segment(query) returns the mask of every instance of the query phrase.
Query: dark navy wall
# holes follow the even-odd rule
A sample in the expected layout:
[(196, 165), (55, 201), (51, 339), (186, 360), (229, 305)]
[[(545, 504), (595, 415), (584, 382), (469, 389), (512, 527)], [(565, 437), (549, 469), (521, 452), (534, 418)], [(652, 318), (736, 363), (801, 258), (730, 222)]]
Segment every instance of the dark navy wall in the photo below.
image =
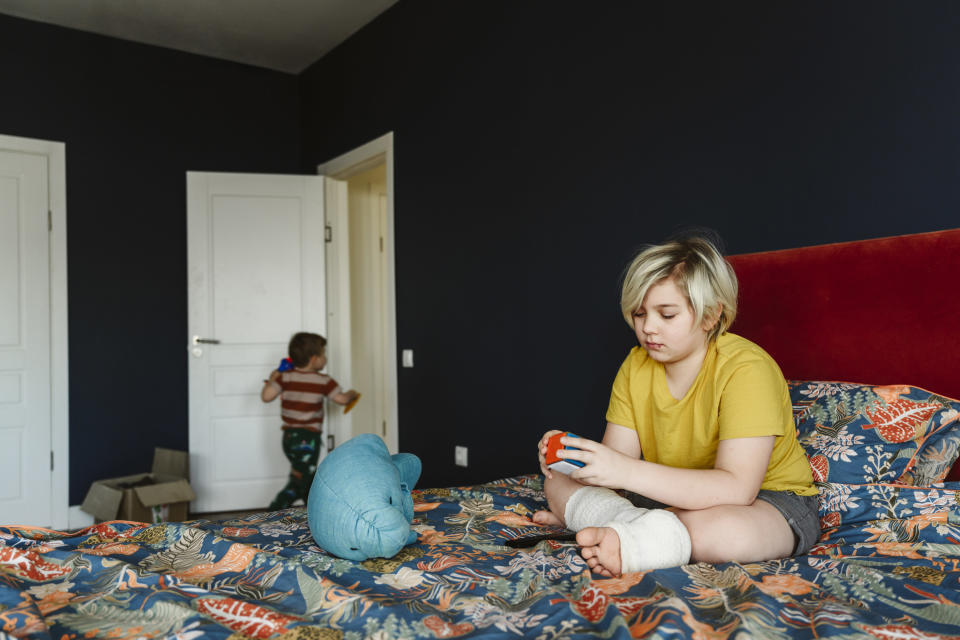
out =
[[(301, 75), (304, 170), (391, 130), (395, 133), (397, 273), (399, 347), (416, 349), (416, 368), (399, 370), (401, 448), (424, 458), (423, 486), (474, 482), (536, 470), (534, 444), (545, 429), (558, 426), (599, 438), (612, 378), (634, 339), (618, 313), (618, 276), (635, 249), (685, 225), (705, 225), (720, 231), (731, 254), (960, 227), (960, 5), (951, 2), (603, 3), (472, 3), (418, 0), (398, 4)], [(469, 446), (470, 467), (453, 466), (454, 445)]]
[[(319, 163), (390, 131), (395, 131), (398, 319), (399, 347), (416, 349), (416, 369), (400, 369), (401, 448), (424, 458), (423, 485), (449, 485), (535, 471), (534, 444), (544, 429), (555, 425), (599, 437), (610, 383), (633, 339), (618, 314), (618, 274), (635, 249), (685, 225), (707, 225), (720, 231), (733, 253), (960, 227), (960, 47), (960, 6), (948, 0), (907, 2), (651, 3), (458, 2), (403, 0), (298, 77), (0, 16), (0, 134), (66, 141), (70, 319), (70, 503), (78, 504), (93, 479), (146, 469), (154, 446), (187, 447), (185, 171), (313, 172)], [(456, 444), (471, 448), (467, 470), (452, 465)]]
[(92, 480), (149, 470), (154, 446), (187, 449), (186, 254), (185, 180), (187, 170), (297, 173), (299, 167), (298, 90), (294, 76), (0, 16), (0, 133), (66, 142), (70, 393), (70, 504), (80, 504)]

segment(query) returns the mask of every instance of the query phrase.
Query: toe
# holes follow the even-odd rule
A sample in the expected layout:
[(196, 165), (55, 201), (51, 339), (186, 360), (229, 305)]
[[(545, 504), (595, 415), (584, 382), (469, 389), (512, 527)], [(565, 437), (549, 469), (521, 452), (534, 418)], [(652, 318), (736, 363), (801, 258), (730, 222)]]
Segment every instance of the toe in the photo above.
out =
[(576, 542), (582, 547), (591, 547), (599, 544), (601, 537), (600, 532), (601, 530), (595, 527), (586, 527), (576, 534)]
[(550, 511), (541, 510), (534, 513), (531, 519), (536, 523), (540, 524), (557, 526), (563, 523)]

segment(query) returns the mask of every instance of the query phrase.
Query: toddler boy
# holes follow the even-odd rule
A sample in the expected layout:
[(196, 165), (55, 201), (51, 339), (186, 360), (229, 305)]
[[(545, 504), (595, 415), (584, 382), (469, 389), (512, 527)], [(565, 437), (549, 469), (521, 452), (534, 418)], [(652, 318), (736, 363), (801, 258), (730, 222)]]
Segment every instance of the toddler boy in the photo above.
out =
[(327, 339), (315, 333), (298, 332), (289, 341), (288, 354), (294, 368), (284, 371), (274, 370), (265, 381), (260, 398), (265, 402), (270, 402), (281, 396), (281, 411), (283, 435), (282, 444), (284, 452), (291, 464), (289, 480), (269, 506), (270, 511), (289, 507), (299, 498), (306, 504), (322, 445), (323, 402), (324, 396), (339, 404), (346, 405), (359, 394), (354, 390), (343, 391), (333, 377), (319, 372), (326, 366), (325, 348)]

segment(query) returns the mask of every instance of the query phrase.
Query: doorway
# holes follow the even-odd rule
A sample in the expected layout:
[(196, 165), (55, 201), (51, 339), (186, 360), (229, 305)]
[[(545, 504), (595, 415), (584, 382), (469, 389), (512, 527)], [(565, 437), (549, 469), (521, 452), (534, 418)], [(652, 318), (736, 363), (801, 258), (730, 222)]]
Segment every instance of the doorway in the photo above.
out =
[(187, 172), (188, 355), (191, 481), (197, 496), (190, 510), (196, 514), (265, 507), (285, 483), (291, 466), (280, 448), (280, 403), (265, 404), (259, 399), (264, 377), (286, 354), (290, 336), (300, 331), (326, 332), (324, 230), (326, 194), (341, 190), (325, 177), (296, 175)]
[(393, 137), (390, 133), (319, 166), (318, 173), (347, 183), (347, 206), (340, 208), (340, 215), (329, 217), (327, 223), (330, 228), (327, 256), (330, 279), (327, 289), (330, 370), (350, 373), (341, 383), (361, 392), (364, 396), (348, 416), (331, 412), (331, 427), (337, 444), (362, 433), (373, 433), (382, 437), (391, 453), (398, 452), (399, 426), (398, 419), (394, 221), (393, 212)]

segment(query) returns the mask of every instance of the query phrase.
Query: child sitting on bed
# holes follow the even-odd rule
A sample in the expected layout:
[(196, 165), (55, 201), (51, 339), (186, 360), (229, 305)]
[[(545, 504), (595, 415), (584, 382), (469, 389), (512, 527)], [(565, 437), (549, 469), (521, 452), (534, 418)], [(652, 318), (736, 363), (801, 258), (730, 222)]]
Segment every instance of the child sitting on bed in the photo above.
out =
[(622, 314), (640, 341), (623, 362), (613, 384), (603, 442), (565, 436), (561, 442), (580, 450), (561, 449), (560, 457), (582, 461), (586, 465), (568, 475), (549, 471), (544, 462), (548, 438), (558, 431), (548, 431), (539, 442), (538, 453), (550, 510), (537, 512), (533, 519), (541, 524), (564, 525), (576, 532), (582, 555), (592, 570), (604, 576), (681, 565), (691, 562), (760, 561), (805, 553), (819, 537), (817, 494), (807, 458), (797, 441), (787, 385), (775, 361), (756, 344), (726, 331), (736, 317), (737, 283), (734, 271), (709, 239), (693, 237), (647, 248), (638, 254), (626, 271), (621, 298)]
[(294, 368), (284, 371), (274, 370), (265, 381), (260, 398), (265, 402), (271, 402), (280, 395), (283, 436), (282, 443), (283, 451), (292, 465), (288, 482), (268, 507), (272, 510), (282, 509), (291, 506), (298, 498), (306, 502), (317, 466), (322, 444), (322, 425), (324, 416), (323, 399), (327, 397), (341, 405), (346, 405), (358, 395), (355, 390), (343, 392), (337, 382), (331, 377), (320, 372), (326, 364), (325, 348), (327, 339), (317, 334), (301, 332), (292, 336), (288, 346), (288, 355)]

